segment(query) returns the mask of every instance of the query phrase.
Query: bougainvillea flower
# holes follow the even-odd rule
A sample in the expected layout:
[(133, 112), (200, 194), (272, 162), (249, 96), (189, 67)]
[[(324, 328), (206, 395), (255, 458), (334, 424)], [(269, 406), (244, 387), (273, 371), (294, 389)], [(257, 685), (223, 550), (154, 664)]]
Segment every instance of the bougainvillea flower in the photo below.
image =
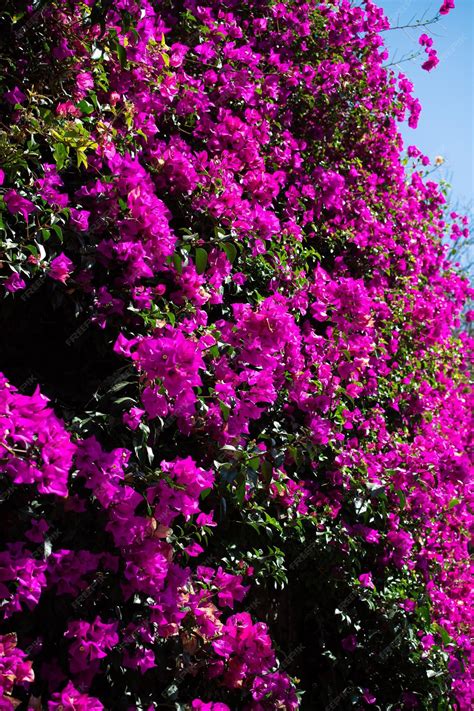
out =
[(9, 190), (3, 197), (9, 211), (13, 214), (20, 213), (27, 223), (29, 215), (36, 209), (34, 203), (18, 194), (17, 190)]
[(372, 579), (372, 573), (368, 572), (369, 573), (364, 573), (360, 575), (359, 575), (358, 579), (362, 587), (370, 588), (374, 588), (374, 585)]
[[(431, 709), (441, 699), (451, 708), (472, 711), (473, 596), (469, 533), (472, 529), (472, 332), (467, 279), (449, 258), (469, 235), (468, 219), (449, 208), (443, 189), (432, 180), (429, 158), (411, 144), (404, 152), (400, 123), (416, 128), (422, 108), (409, 77), (390, 65), (384, 37), (391, 24), (377, 3), (345, 0), (213, 0), (32, 3), (19, 18), (15, 0), (4, 0), (0, 9), (3, 59), (22, 88), (6, 83), (2, 103), (2, 154), (9, 184), (1, 201), (4, 250), (0, 266), (4, 292), (28, 284), (27, 292), (4, 299), (2, 357), (11, 381), (0, 376), (0, 506), (8, 529), (0, 550), (0, 613), (25, 650), (15, 647), (13, 635), (0, 638), (0, 698), (33, 708), (70, 709), (181, 707), (207, 710), (289, 711), (349, 704)], [(422, 33), (419, 43), (428, 72), (439, 62), (431, 37)], [(448, 14), (455, 2), (445, 0), (439, 13)], [(316, 639), (310, 650), (298, 642)]]
[(48, 273), (51, 278), (55, 280), (60, 282), (65, 283), (70, 275), (73, 269), (73, 263), (63, 252), (51, 261), (50, 266)]
[(26, 99), (26, 95), (22, 92), (18, 86), (15, 86), (14, 88), (4, 93), (4, 97), (7, 102), (13, 105), (22, 104)]
[(104, 707), (97, 699), (79, 691), (75, 687), (71, 681), (66, 686), (62, 691), (53, 693), (51, 700), (48, 703), (48, 711), (101, 711)]
[(25, 281), (20, 276), (17, 272), (15, 272), (9, 276), (3, 284), (6, 291), (13, 293), (20, 290), (25, 289), (26, 285)]
[(440, 9), (439, 8), (439, 13), (442, 15), (447, 15), (451, 10), (455, 8), (455, 0), (444, 0), (444, 1)]

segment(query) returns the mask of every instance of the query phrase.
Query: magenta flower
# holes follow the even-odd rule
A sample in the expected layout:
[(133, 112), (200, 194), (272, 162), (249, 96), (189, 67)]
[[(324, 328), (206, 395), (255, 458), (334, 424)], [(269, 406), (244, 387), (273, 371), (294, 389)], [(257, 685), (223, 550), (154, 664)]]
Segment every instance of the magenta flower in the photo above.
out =
[(25, 532), (25, 537), (32, 542), (41, 543), (45, 540), (45, 533), (49, 530), (49, 525), (45, 519), (40, 519), (38, 520), (33, 520), (31, 523), (31, 529)]
[(395, 565), (400, 567), (409, 555), (414, 545), (413, 537), (409, 532), (402, 530), (395, 531), (390, 531), (387, 535), (387, 541), (390, 545), (392, 549), (390, 552), (390, 556), (393, 560)]
[(57, 115), (62, 116), (68, 116), (81, 117), (81, 111), (72, 101), (68, 100), (67, 101), (58, 103), (55, 110)]
[(153, 295), (153, 291), (151, 288), (142, 286), (140, 287), (135, 287), (132, 291), (132, 297), (134, 302), (138, 308), (142, 309), (146, 309), (151, 308)]
[[(246, 605), (253, 570), (246, 553), (226, 555), (240, 528), (263, 518), (267, 531), (303, 526), (307, 540), (301, 552), (340, 562), (328, 574), (329, 596), (340, 577), (375, 562), (381, 590), (389, 583), (401, 594), (393, 603), (420, 644), (420, 671), (434, 643), (445, 650), (430, 661), (458, 708), (470, 708), (472, 593), (468, 533), (472, 531), (469, 442), (472, 402), (468, 386), (471, 340), (460, 324), (470, 287), (447, 262), (443, 242), (468, 236), (468, 223), (445, 205), (443, 193), (427, 175), (428, 158), (411, 145), (407, 170), (398, 124), (416, 127), (421, 108), (408, 77), (387, 67), (383, 33), (389, 22), (375, 2), (259, 1), (165, 3), (123, 0), (110, 5), (101, 28), (90, 18), (91, 0), (81, 3), (49, 3), (44, 19), (55, 29), (50, 53), (72, 95), (65, 101), (14, 87), (4, 97), (5, 117), (19, 120), (19, 136), (27, 135), (29, 116), (13, 108), (31, 96), (53, 112), (49, 118), (66, 130), (70, 146), (98, 144), (69, 172), (47, 162), (25, 190), (38, 206), (14, 189), (4, 192), (8, 223), (25, 221), (39, 208), (38, 226), (47, 228), (51, 213), (66, 223), (65, 240), (78, 260), (49, 252), (51, 278), (66, 284), (74, 272), (74, 301), (92, 308), (92, 320), (104, 329), (98, 354), (85, 352), (101, 402), (90, 421), (79, 423), (90, 404), (68, 406), (51, 382), (68, 423), (60, 421), (38, 389), (32, 396), (29, 379), (17, 390), (0, 375), (0, 486), (10, 541), (0, 552), (0, 611), (36, 656), (36, 646), (69, 648), (69, 660), (34, 658), (43, 702), (50, 710), (91, 711), (125, 703), (152, 711), (147, 688), (138, 678), (155, 667), (155, 650), (171, 655), (168, 670), (202, 691), (207, 681), (236, 708), (295, 711), (299, 704), (291, 678), (280, 671), (268, 628), (250, 615), (253, 599)], [(15, 684), (29, 684), (33, 676), (25, 655), (0, 636), (0, 700), (16, 703)], [(360, 680), (359, 703), (385, 705), (383, 684), (377, 687), (377, 700), (367, 687), (381, 660), (369, 618), (363, 622), (368, 678)], [(419, 687), (413, 689), (401, 670), (397, 695), (404, 708), (422, 703)], [(419, 39), (426, 72), (439, 63), (432, 39), (425, 33)], [(37, 267), (45, 258), (42, 241), (48, 233), (29, 228), (37, 247), (24, 263)], [(344, 661), (360, 647), (355, 633), (347, 635), (333, 651)], [(4, 290), (13, 292), (26, 286), (4, 259)], [(225, 703), (197, 699), (187, 702), (198, 711), (230, 711)], [(124, 666), (132, 695), (128, 702), (113, 695)], [(103, 37), (113, 36), (106, 56), (87, 51)], [(373, 572), (362, 572), (354, 587), (374, 589)], [(257, 581), (267, 567), (265, 552), (254, 559)], [(55, 608), (65, 612), (64, 626), (48, 625)], [(35, 33), (35, 22), (25, 21), (18, 31)], [(439, 12), (448, 15), (455, 1), (444, 0)], [(19, 224), (19, 248), (30, 246)], [(94, 437), (80, 438), (90, 427), (111, 450)], [(38, 45), (38, 66), (46, 66), (43, 48)], [(20, 57), (17, 76), (30, 76)], [(99, 93), (81, 101), (98, 81)], [(112, 354), (106, 346), (121, 329)], [(431, 684), (421, 672), (412, 682)]]
[(89, 226), (88, 222), (90, 216), (90, 212), (86, 210), (79, 210), (75, 208), (70, 208), (70, 218), (71, 222), (79, 231), (83, 232), (88, 230)]
[(369, 572), (368, 573), (364, 573), (359, 576), (358, 579), (362, 587), (369, 588), (374, 588), (374, 585), (372, 579), (372, 574), (373, 573)]
[(133, 649), (126, 649), (123, 655), (122, 661), (124, 666), (130, 669), (138, 669), (143, 674), (149, 669), (156, 667), (155, 655), (153, 651), (144, 647), (137, 647)]
[(264, 623), (253, 623), (249, 613), (243, 612), (230, 617), (222, 628), (219, 638), (212, 642), (212, 646), (216, 654), (223, 659), (230, 660), (228, 671), (223, 675), (224, 683), (231, 688), (238, 688), (247, 672), (260, 673), (270, 670), (274, 663), (275, 657), (267, 627)]
[(4, 196), (4, 200), (10, 213), (15, 214), (20, 213), (26, 222), (28, 222), (28, 217), (36, 208), (32, 202), (18, 194), (17, 190), (9, 190)]
[[(13, 613), (20, 612), (25, 606), (29, 611), (35, 608), (39, 601), (43, 590), (46, 586), (46, 579), (45, 575), (46, 563), (42, 560), (38, 560), (32, 556), (22, 543), (17, 542), (6, 544), (6, 550), (0, 552), (0, 596), (3, 600), (2, 611), (4, 618), (8, 619)], [(9, 589), (11, 582), (15, 584), (14, 593), (10, 593)]]
[(47, 577), (49, 587), (55, 587), (59, 595), (66, 594), (77, 596), (87, 587), (87, 575), (95, 572), (99, 569), (102, 557), (85, 550), (77, 551), (65, 549), (59, 549), (51, 554), (48, 558)]
[(416, 608), (416, 604), (414, 600), (406, 599), (401, 603), (401, 607), (405, 610), (409, 612), (413, 612)]
[(83, 71), (85, 72), (79, 72), (76, 76), (76, 86), (81, 96), (84, 96), (88, 91), (94, 87), (94, 81), (92, 76), (89, 72)]
[(166, 417), (169, 410), (167, 399), (164, 395), (159, 392), (159, 388), (155, 387), (146, 387), (142, 393), (141, 399), (148, 417), (151, 420), (157, 417)]
[(207, 526), (214, 527), (217, 525), (215, 521), (214, 522), (212, 513), (209, 514), (201, 513), (196, 517), (196, 521), (197, 525), (202, 526)]
[(422, 64), (422, 68), (426, 71), (430, 71), (436, 67), (439, 63), (439, 58), (438, 60), (437, 54), (435, 50), (433, 50), (429, 52), (429, 56), (427, 60)]
[(129, 412), (125, 412), (123, 415), (123, 421), (130, 429), (135, 430), (137, 429), (141, 421), (142, 417), (145, 413), (145, 410), (137, 407), (132, 407)]
[(435, 640), (433, 635), (431, 634), (425, 634), (427, 635), (423, 635), (420, 639), (420, 643), (424, 651), (427, 651), (432, 648), (435, 644)]
[(436, 50), (433, 47), (433, 40), (427, 34), (422, 34), (419, 38), (419, 44), (424, 48), (425, 52), (428, 56), (428, 59), (422, 64), (422, 68), (427, 71), (431, 71), (439, 62)]
[(3, 285), (6, 291), (13, 293), (23, 289), (27, 286), (25, 282), (20, 276), (17, 272), (13, 272), (6, 280)]
[(444, 0), (442, 5), (439, 10), (440, 15), (447, 15), (451, 10), (455, 8), (455, 0)]
[(67, 279), (72, 271), (73, 263), (63, 252), (51, 261), (50, 268), (48, 274), (53, 279), (61, 282), (66, 283)]
[(255, 708), (260, 709), (264, 708), (268, 704), (270, 708), (279, 709), (284, 709), (287, 711), (296, 711), (300, 705), (293, 686), (290, 679), (286, 673), (278, 672), (272, 672), (261, 676), (256, 676), (252, 686), (252, 698), (258, 704)]
[(130, 454), (129, 450), (118, 448), (109, 452), (104, 451), (98, 442), (93, 436), (79, 442), (77, 446), (76, 461), (81, 477), (85, 479), (85, 487), (90, 490), (104, 508), (108, 508), (115, 499), (123, 496), (121, 484), (125, 475), (124, 471), (127, 465)]
[[(125, 557), (125, 564), (123, 589), (126, 598), (138, 591), (150, 595), (154, 595), (162, 589), (167, 577), (169, 566), (167, 555), (169, 551), (169, 545), (163, 541), (148, 538), (141, 542), (137, 540)], [(125, 520), (123, 526), (131, 526)]]
[(68, 493), (67, 482), (75, 447), (61, 422), (47, 405), (48, 400), (40, 392), (38, 387), (32, 396), (20, 395), (4, 378), (0, 376), (0, 442), (5, 443), (6, 447), (2, 449), (2, 469), (11, 479), (14, 484), (35, 484), (39, 492), (45, 494), (52, 494), (63, 497)]
[(70, 680), (62, 691), (53, 693), (51, 700), (48, 703), (48, 711), (101, 711), (105, 708), (98, 699), (89, 696), (77, 690)]
[(204, 490), (211, 488), (214, 482), (213, 472), (197, 467), (191, 458), (177, 459), (172, 462), (161, 462), (162, 471), (169, 477), (169, 483), (163, 479), (148, 489), (147, 498), (150, 504), (156, 503), (154, 516), (162, 524), (168, 527), (181, 512), (187, 520), (193, 514), (200, 513), (199, 504), (199, 497)]
[[(0, 635), (0, 687), (2, 694), (11, 694), (15, 685), (25, 685), (34, 681), (34, 674), (32, 670), (32, 662), (26, 659), (27, 655), (24, 651), (17, 647), (17, 638), (15, 633)], [(14, 708), (6, 696), (3, 696), (4, 710), (9, 711)]]
[(60, 176), (58, 175), (56, 167), (54, 164), (44, 164), (43, 167), (44, 173), (44, 177), (35, 181), (39, 194), (49, 205), (58, 209), (66, 207), (69, 201), (67, 194), (59, 192), (58, 188), (63, 188), (63, 182)]
[(58, 43), (52, 50), (52, 54), (56, 59), (61, 60), (65, 59), (69, 57), (74, 56), (74, 51), (69, 47), (68, 42), (66, 37), (60, 37)]
[(419, 39), (419, 44), (423, 47), (431, 48), (433, 44), (433, 40), (428, 35), (424, 34), (422, 34)]
[(119, 637), (117, 633), (118, 623), (103, 623), (98, 615), (92, 623), (80, 620), (70, 622), (65, 633), (65, 637), (74, 640), (69, 647), (70, 663), (70, 668), (73, 673), (79, 673), (87, 670), (90, 664), (106, 657), (109, 650), (118, 643)]
[(379, 531), (363, 525), (364, 524), (356, 524), (351, 528), (351, 532), (360, 536), (366, 541), (372, 543), (378, 543), (380, 539), (380, 535)]
[(200, 554), (204, 552), (204, 549), (195, 541), (193, 541), (184, 548), (184, 551), (191, 557), (196, 557), (200, 555)]
[(371, 705), (372, 705), (377, 702), (376, 701), (376, 697), (371, 693), (369, 689), (365, 688), (363, 691), (362, 699), (364, 700), (366, 704)]
[(22, 104), (26, 99), (26, 95), (20, 90), (18, 86), (15, 86), (14, 88), (4, 93), (4, 97), (7, 102), (13, 105)]
[(331, 433), (331, 426), (329, 421), (319, 416), (315, 416), (310, 421), (309, 425), (311, 432), (311, 437), (313, 442), (318, 445), (323, 445), (328, 444)]

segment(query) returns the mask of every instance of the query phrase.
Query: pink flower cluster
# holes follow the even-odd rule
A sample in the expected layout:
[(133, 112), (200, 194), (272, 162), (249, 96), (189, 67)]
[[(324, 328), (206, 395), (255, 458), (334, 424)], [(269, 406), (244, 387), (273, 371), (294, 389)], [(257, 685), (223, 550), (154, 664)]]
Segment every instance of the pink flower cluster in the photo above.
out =
[(188, 428), (194, 412), (196, 399), (194, 389), (202, 383), (199, 370), (204, 368), (204, 363), (201, 355), (202, 345), (187, 337), (180, 331), (168, 328), (151, 337), (141, 338), (128, 341), (122, 337), (117, 341), (115, 348), (119, 353), (130, 355), (140, 371), (145, 372), (149, 384), (143, 389), (142, 402), (149, 418), (166, 417), (171, 410), (179, 418), (183, 428)]
[(425, 52), (428, 56), (428, 59), (422, 64), (422, 68), (427, 71), (430, 71), (438, 65), (439, 61), (436, 50), (433, 47), (433, 40), (427, 34), (422, 34), (419, 39), (419, 44), (423, 47)]
[(443, 0), (443, 3), (439, 10), (440, 15), (445, 15), (449, 14), (450, 11), (455, 8), (455, 0)]
[(75, 447), (63, 424), (47, 405), (48, 400), (37, 389), (34, 396), (23, 396), (0, 374), (0, 470), (7, 475), (16, 484), (34, 484), (40, 494), (53, 494), (66, 497), (68, 493), (67, 482)]
[(26, 655), (22, 650), (17, 647), (17, 642), (15, 634), (0, 635), (0, 702), (5, 709), (14, 707), (9, 705), (8, 698), (16, 685), (24, 685), (32, 682), (34, 678), (34, 674), (32, 670), (32, 662), (26, 659)]
[[(143, 595), (151, 611), (150, 620), (120, 629), (118, 620), (105, 621), (98, 615), (91, 621), (73, 618), (67, 624), (63, 638), (69, 641), (69, 673), (73, 680), (54, 694), (48, 708), (55, 709), (61, 703), (72, 708), (102, 709), (99, 701), (76, 690), (89, 688), (110, 653), (118, 649), (125, 667), (145, 672), (156, 666), (152, 649), (157, 640), (178, 634), (184, 617), (217, 656), (209, 669), (210, 674), (227, 672), (223, 683), (230, 688), (244, 684), (250, 687), (262, 670), (272, 668), (275, 658), (265, 624), (258, 623), (246, 630), (243, 621), (252, 621), (248, 613), (231, 617), (223, 624), (220, 619), (223, 608), (242, 602), (248, 589), (241, 576), (227, 573), (222, 569), (198, 567), (195, 573), (174, 561), (176, 553), (166, 539), (176, 518), (181, 514), (186, 519), (195, 516), (200, 526), (215, 526), (211, 514), (202, 513), (199, 504), (200, 495), (213, 487), (214, 474), (198, 467), (190, 457), (161, 462), (162, 479), (145, 490), (151, 515), (137, 513), (143, 497), (125, 483), (125, 471), (131, 454), (126, 448), (105, 452), (94, 437), (73, 444), (60, 440), (57, 422), (38, 391), (32, 396), (22, 396), (3, 378), (3, 387), (10, 398), (16, 399), (16, 414), (22, 425), (22, 451), (15, 454), (15, 463), (28, 461), (29, 448), (38, 442), (38, 408), (47, 419), (42, 431), (42, 444), (58, 442), (65, 464), (59, 475), (63, 486), (47, 492), (62, 498), (64, 489), (82, 481), (85, 487), (81, 495), (75, 494), (65, 506), (80, 515), (95, 500), (102, 510), (103, 535), (111, 534), (115, 546), (100, 553), (84, 550), (58, 549), (47, 557), (41, 546), (31, 547), (38, 540), (42, 541), (49, 527), (44, 521), (36, 522), (26, 534), (28, 541), (8, 544), (0, 556), (0, 595), (5, 619), (25, 608), (32, 610), (39, 604), (42, 595), (53, 589), (56, 595), (74, 599), (73, 605), (87, 599), (89, 588), (94, 587), (93, 576), (115, 575), (120, 567), (123, 571), (121, 586), (124, 601)], [(16, 651), (6, 659), (10, 665), (18, 658), (15, 685), (32, 681), (31, 662), (21, 662), (23, 653)], [(13, 478), (15, 485), (34, 484), (42, 492), (43, 480), (50, 464), (46, 457), (35, 466), (35, 478)], [(285, 676), (278, 682), (290, 699), (294, 691)], [(64, 679), (63, 675), (50, 678), (53, 690)], [(262, 668), (262, 654), (267, 660)], [(6, 677), (15, 680), (9, 671)]]
[[(444, 239), (466, 237), (467, 221), (455, 213), (447, 217), (444, 192), (424, 174), (429, 161), (412, 145), (405, 159), (398, 122), (416, 126), (421, 108), (408, 78), (383, 66), (387, 57), (381, 34), (389, 22), (374, 2), (235, 0), (177, 3), (130, 0), (99, 4), (60, 0), (40, 10), (51, 35), (50, 71), (64, 65), (68, 78), (50, 113), (61, 129), (84, 130), (95, 149), (64, 170), (46, 161), (27, 185), (17, 186), (11, 173), (0, 173), (5, 217), (16, 229), (42, 215), (67, 214), (67, 228), (54, 253), (45, 237), (46, 260), (22, 260), (48, 274), (55, 292), (90, 314), (92, 341), (99, 332), (110, 363), (125, 365), (127, 380), (104, 383), (107, 396), (94, 411), (74, 405), (60, 420), (39, 390), (26, 396), (0, 375), (0, 473), (5, 476), (4, 504), (13, 523), (0, 553), (0, 612), (33, 660), (31, 664), (11, 636), (0, 637), (0, 684), (9, 710), (17, 694), (27, 702), (34, 671), (48, 709), (102, 709), (116, 689), (132, 694), (137, 708), (146, 708), (140, 689), (161, 688), (167, 678), (191, 709), (296, 710), (300, 704), (291, 675), (278, 666), (271, 622), (259, 621), (247, 596), (269, 584), (266, 564), (273, 554), (256, 553), (241, 531), (248, 528), (259, 542), (291, 539), (289, 548), (344, 555), (345, 566), (328, 579), (336, 588), (341, 579), (385, 613), (388, 599), (420, 628), (410, 641), (422, 660), (443, 658), (459, 710), (472, 708), (471, 674), (473, 603), (469, 549), (472, 526), (472, 394), (467, 381), (473, 341), (461, 328), (460, 314), (473, 290), (448, 260)], [(12, 86), (4, 97), (9, 114), (27, 122), (27, 72), (23, 88)], [(363, 647), (363, 628), (342, 631), (333, 649), (355, 656)], [(13, 266), (3, 284), (13, 301), (27, 284)], [(42, 616), (57, 605), (65, 611), (51, 635)], [(438, 62), (430, 37), (421, 35), (429, 72)], [(399, 703), (409, 708), (419, 696), (403, 687)], [(375, 704), (373, 691), (362, 685), (358, 703)], [(284, 549), (280, 571), (297, 571)], [(439, 12), (446, 15), (455, 5), (446, 0)]]

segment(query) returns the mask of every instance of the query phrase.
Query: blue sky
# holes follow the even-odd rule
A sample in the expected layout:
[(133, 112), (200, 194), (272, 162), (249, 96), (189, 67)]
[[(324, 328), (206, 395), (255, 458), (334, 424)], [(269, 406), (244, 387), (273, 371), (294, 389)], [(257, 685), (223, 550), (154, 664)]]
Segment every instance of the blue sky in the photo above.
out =
[[(391, 30), (383, 33), (390, 55), (389, 62), (396, 61), (401, 69), (415, 85), (415, 93), (423, 107), (418, 127), (415, 131), (405, 125), (401, 128), (406, 145), (415, 144), (432, 159), (441, 154), (446, 162), (433, 177), (444, 178), (452, 185), (451, 203), (460, 207), (473, 206), (474, 198), (474, 57), (473, 46), (474, 24), (474, 0), (456, 0), (456, 8), (438, 22), (425, 28)], [(384, 10), (393, 25), (404, 25), (421, 18), (429, 19), (435, 16), (443, 0), (375, 0)], [(420, 56), (410, 61), (400, 61), (419, 49), (418, 38), (424, 32), (432, 37), (440, 60), (439, 65), (429, 73), (420, 68), (424, 59)]]

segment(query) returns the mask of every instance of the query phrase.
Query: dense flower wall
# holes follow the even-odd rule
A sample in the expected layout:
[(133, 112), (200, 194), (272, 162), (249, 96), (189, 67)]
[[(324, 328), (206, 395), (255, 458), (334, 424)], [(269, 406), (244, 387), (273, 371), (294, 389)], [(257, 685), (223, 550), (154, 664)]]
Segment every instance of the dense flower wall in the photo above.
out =
[[(466, 219), (448, 210), (445, 191), (429, 178), (429, 160), (413, 145), (405, 149), (397, 127), (404, 119), (415, 129), (421, 107), (406, 76), (388, 66), (383, 37), (389, 25), (381, 9), (371, 0), (203, 0), (54, 0), (29, 4), (7, 0), (0, 11), (0, 271), (2, 343), (0, 356), (0, 502), (3, 527), (0, 554), (0, 710), (197, 709), (459, 709), (472, 709), (472, 568), (469, 557), (472, 528), (472, 395), (468, 378), (472, 340), (461, 327), (461, 314), (472, 290), (446, 257), (446, 242), (467, 236)], [(438, 60), (426, 33), (419, 40), (432, 70)], [(446, 0), (438, 12), (448, 14), (455, 4)]]

